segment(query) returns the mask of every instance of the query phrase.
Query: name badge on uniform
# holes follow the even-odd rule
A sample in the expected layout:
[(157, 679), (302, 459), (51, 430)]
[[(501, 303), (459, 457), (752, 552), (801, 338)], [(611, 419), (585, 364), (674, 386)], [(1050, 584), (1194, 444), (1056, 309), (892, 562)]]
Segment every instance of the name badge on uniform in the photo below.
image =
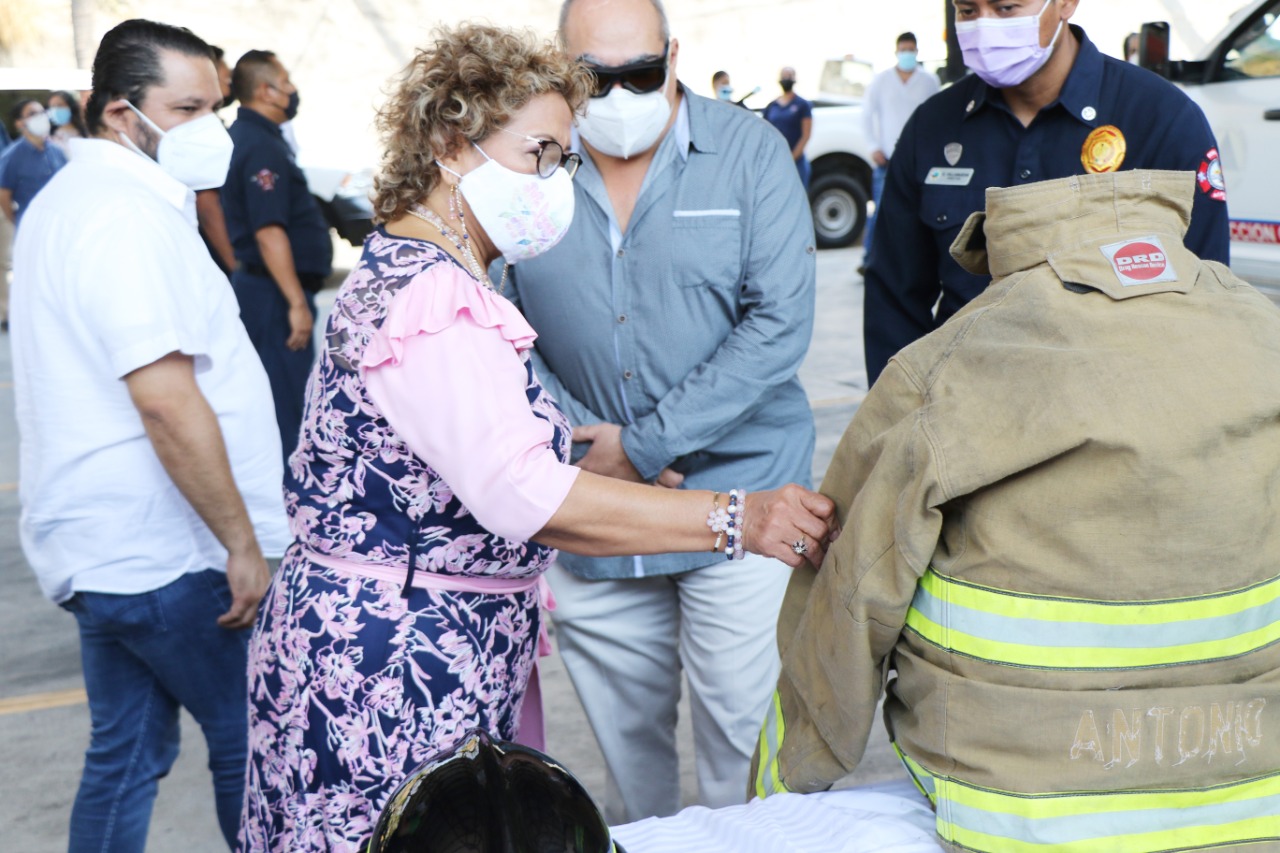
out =
[(969, 185), (975, 172), (974, 168), (957, 168), (935, 167), (930, 170), (925, 180), (925, 185), (956, 186), (962, 187)]

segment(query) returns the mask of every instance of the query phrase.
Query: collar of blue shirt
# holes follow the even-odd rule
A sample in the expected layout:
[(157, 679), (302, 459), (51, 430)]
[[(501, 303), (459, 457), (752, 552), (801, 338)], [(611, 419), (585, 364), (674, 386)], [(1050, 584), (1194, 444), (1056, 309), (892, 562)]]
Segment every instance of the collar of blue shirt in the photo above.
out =
[[(1089, 127), (1097, 127), (1096, 109), (1100, 96), (1105, 59), (1080, 26), (1073, 25), (1069, 26), (1080, 44), (1079, 52), (1058, 99), (1044, 109), (1051, 109), (1059, 104), (1077, 120)], [(977, 114), (985, 105), (1009, 111), (1001, 96), (993, 96), (991, 87), (980, 81), (974, 93), (975, 109), (965, 114), (965, 120)], [(1088, 108), (1094, 108), (1094, 112), (1087, 112)], [(1086, 114), (1093, 115), (1086, 119)]]
[(72, 139), (69, 143), (69, 159), (78, 165), (83, 163), (96, 164), (126, 173), (184, 214), (192, 227), (197, 224), (194, 192), (164, 171), (157, 162), (110, 140), (88, 138), (90, 139)]

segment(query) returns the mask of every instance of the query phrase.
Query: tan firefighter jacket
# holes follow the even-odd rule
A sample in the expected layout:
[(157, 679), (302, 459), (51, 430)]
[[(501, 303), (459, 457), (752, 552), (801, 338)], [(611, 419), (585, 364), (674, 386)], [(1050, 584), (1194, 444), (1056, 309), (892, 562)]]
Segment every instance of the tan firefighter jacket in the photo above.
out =
[(871, 390), (841, 441), (821, 490), (835, 500), (843, 530), (819, 572), (796, 571), (778, 623), (783, 670), (753, 766), (752, 794), (822, 791), (858, 766), (882, 688), (888, 729), (905, 764), (936, 805), (938, 834), (949, 850), (1032, 851), (1280, 850), (1280, 310), (1218, 263), (1201, 262), (1181, 245), (1197, 186), (1192, 173), (1126, 171), (987, 191), (987, 213), (972, 217), (951, 251), (966, 267), (995, 277), (988, 289), (944, 326), (900, 352)]

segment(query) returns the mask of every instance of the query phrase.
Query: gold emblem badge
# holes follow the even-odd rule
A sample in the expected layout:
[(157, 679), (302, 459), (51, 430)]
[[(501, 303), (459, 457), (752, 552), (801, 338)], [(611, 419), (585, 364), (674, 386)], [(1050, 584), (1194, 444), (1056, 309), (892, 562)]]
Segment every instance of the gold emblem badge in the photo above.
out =
[(1086, 139), (1082, 148), (1081, 160), (1086, 172), (1093, 174), (1117, 171), (1122, 164), (1126, 153), (1126, 139), (1116, 126), (1108, 125), (1094, 129)]

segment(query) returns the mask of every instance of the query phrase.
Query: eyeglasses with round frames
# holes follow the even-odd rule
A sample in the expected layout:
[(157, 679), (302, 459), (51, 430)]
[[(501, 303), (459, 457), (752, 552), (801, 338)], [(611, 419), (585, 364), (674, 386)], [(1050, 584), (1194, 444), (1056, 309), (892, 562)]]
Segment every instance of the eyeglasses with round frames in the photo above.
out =
[(590, 97), (599, 98), (607, 96), (616, 83), (636, 94), (647, 94), (658, 90), (665, 84), (667, 76), (670, 45), (669, 40), (664, 46), (663, 54), (657, 60), (645, 60), (618, 66), (601, 66), (588, 62), (583, 63), (594, 74), (596, 85)]
[(539, 146), (536, 163), (536, 172), (540, 178), (550, 178), (558, 168), (563, 168), (570, 179), (574, 177), (581, 163), (581, 156), (576, 153), (565, 153), (563, 148), (558, 142), (548, 139), (541, 139), (514, 132), (500, 127), (503, 132), (526, 140)]

